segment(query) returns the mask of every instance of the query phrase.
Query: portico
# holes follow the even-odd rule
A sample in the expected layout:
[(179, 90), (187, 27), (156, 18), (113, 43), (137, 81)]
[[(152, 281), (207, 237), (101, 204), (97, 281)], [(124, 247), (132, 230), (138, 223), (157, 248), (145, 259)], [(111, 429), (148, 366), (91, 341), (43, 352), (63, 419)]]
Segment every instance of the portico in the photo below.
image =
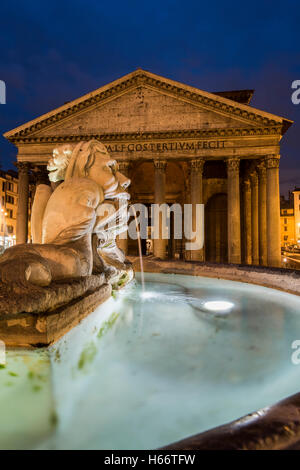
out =
[[(249, 90), (210, 93), (140, 70), (128, 75), (44, 115), (5, 134), (18, 148), (19, 183), (18, 243), (26, 242), (28, 178), (28, 171), (35, 169), (43, 170), (55, 147), (61, 143), (71, 143), (96, 138), (105, 144), (112, 157), (118, 161), (122, 172), (131, 178), (132, 202), (179, 204), (205, 205), (205, 244), (202, 250), (186, 251), (182, 240), (166, 240), (161, 237), (153, 242), (153, 254), (159, 258), (178, 257), (191, 260), (269, 265), (280, 266), (279, 164), (281, 139), (292, 122), (278, 116), (253, 108), (249, 105), (253, 92)], [(126, 252), (137, 249), (133, 240), (121, 240), (122, 247)]]

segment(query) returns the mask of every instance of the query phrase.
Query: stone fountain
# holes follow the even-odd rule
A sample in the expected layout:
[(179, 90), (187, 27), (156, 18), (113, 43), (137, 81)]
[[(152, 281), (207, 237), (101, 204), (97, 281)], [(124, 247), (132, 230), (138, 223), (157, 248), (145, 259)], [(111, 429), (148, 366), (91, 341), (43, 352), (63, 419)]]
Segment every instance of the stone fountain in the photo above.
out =
[(113, 289), (117, 289), (131, 280), (133, 276), (132, 267), (116, 244), (116, 236), (127, 230), (127, 203), (129, 196), (127, 189), (131, 181), (120, 173), (116, 161), (111, 158), (103, 144), (95, 139), (75, 145), (62, 145), (53, 150), (53, 156), (48, 163), (49, 178), (54, 188), (42, 184), (37, 187), (32, 210), (32, 244), (21, 244), (7, 249), (0, 259), (0, 322), (1, 338), (7, 346), (37, 347), (50, 345), (78, 323), (101, 303), (110, 297)]

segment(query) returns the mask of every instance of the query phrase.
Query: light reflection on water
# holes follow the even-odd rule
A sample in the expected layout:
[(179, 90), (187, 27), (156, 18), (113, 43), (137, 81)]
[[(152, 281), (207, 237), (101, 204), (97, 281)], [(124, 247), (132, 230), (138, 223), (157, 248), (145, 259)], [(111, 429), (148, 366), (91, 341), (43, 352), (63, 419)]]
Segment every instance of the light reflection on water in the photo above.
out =
[[(291, 342), (300, 338), (300, 301), (298, 297), (261, 287), (227, 281), (178, 275), (146, 274), (146, 291), (143, 295), (139, 284), (128, 286), (114, 299), (109, 300), (46, 352), (10, 351), (6, 368), (0, 371), (0, 448), (82, 448), (124, 449), (155, 448), (235, 419), (294, 393), (300, 390), (299, 369), (291, 363)], [(210, 311), (204, 306), (215, 301), (233, 303), (231, 311)]]

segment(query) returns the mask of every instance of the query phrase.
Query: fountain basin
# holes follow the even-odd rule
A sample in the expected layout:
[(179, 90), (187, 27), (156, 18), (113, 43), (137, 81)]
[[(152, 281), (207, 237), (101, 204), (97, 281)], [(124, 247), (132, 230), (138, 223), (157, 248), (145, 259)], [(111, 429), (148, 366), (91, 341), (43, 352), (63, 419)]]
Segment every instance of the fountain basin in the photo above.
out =
[[(299, 338), (300, 300), (298, 296), (261, 286), (221, 279), (174, 274), (146, 273), (146, 295), (142, 292), (139, 284), (128, 285), (114, 298), (109, 299), (50, 348), (38, 351), (8, 351), (6, 368), (0, 369), (1, 401), (0, 448), (110, 449), (151, 449), (161, 447), (183, 449), (210, 448), (231, 448), (281, 448), (294, 445), (298, 438), (299, 397), (288, 398), (300, 390), (299, 367), (292, 360), (292, 343)], [(289, 287), (296, 290), (297, 276), (287, 272), (295, 281)], [(288, 401), (274, 409), (272, 405), (287, 397)], [(268, 272), (278, 278), (285, 277), (275, 270)], [(252, 426), (256, 426), (256, 434), (250, 432)], [(271, 282), (266, 273), (264, 282)], [(248, 414), (248, 418), (238, 419)]]

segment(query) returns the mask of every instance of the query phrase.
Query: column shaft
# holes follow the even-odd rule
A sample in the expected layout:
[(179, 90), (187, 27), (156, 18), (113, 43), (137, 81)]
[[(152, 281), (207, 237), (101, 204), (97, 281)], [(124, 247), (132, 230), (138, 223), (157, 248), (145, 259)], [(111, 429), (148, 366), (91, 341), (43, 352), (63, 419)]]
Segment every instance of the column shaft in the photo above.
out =
[[(117, 236), (117, 244), (118, 246), (124, 253), (126, 256), (128, 253), (128, 233), (127, 231), (125, 232), (119, 236)], [(123, 162), (118, 162), (119, 170), (123, 175), (129, 178), (130, 164), (130, 163), (126, 161), (121, 161)]]
[[(154, 193), (154, 200), (155, 204), (159, 205), (165, 203), (165, 193), (166, 171), (166, 161), (156, 160), (154, 163), (155, 170)], [(163, 259), (167, 259), (167, 252), (166, 254), (167, 246), (167, 239), (162, 238), (163, 216), (162, 212), (159, 215), (159, 238), (153, 240), (154, 246), (154, 256)]]
[(259, 228), (258, 205), (258, 176), (255, 170), (250, 174), (251, 182), (251, 222), (252, 244), (252, 264), (257, 265), (259, 264)]
[[(204, 159), (198, 159), (190, 161), (190, 202), (192, 206), (192, 230), (195, 231), (196, 229), (196, 206), (203, 203), (203, 180), (202, 182), (203, 175)], [(204, 259), (203, 248), (198, 250), (190, 250), (190, 259), (192, 260), (203, 261)], [(195, 240), (189, 240), (192, 242)]]
[(241, 245), (240, 222), (240, 195), (239, 172), (239, 164), (240, 162), (238, 158), (232, 158), (227, 160), (227, 171), (228, 193), (228, 262), (237, 264), (241, 263)]
[(267, 200), (266, 177), (266, 170), (265, 163), (261, 162), (258, 166), (259, 178), (259, 263), (262, 265), (267, 265)]
[(271, 156), (266, 158), (267, 174), (267, 260), (268, 266), (281, 266), (280, 232), (280, 204), (279, 181), (279, 156)]
[[(186, 172), (185, 185), (185, 191), (184, 204), (191, 204), (191, 186), (190, 182), (191, 168), (189, 164), (187, 164)], [(186, 250), (185, 247), (186, 242), (190, 241), (185, 238), (184, 227), (184, 222), (183, 225), (183, 233), (184, 253), (184, 259), (188, 262), (191, 258), (191, 252), (190, 250)]]
[(29, 173), (28, 175), (29, 165), (26, 163), (22, 163), (17, 163), (18, 173), (18, 205), (17, 214), (16, 237), (16, 243), (19, 244), (23, 243), (27, 243), (28, 239), (28, 208), (29, 186)]
[(251, 265), (252, 263), (252, 238), (251, 233), (252, 235), (251, 216), (251, 184), (249, 179), (245, 179), (243, 186), (243, 197), (244, 207), (243, 206), (244, 217), (244, 263)]

